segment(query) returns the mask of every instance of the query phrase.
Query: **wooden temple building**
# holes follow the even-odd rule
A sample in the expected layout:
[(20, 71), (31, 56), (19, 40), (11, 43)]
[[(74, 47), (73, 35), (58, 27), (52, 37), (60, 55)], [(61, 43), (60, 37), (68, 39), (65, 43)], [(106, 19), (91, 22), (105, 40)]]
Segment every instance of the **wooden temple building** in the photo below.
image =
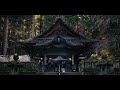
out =
[[(79, 34), (70, 28), (66, 23), (61, 17), (58, 17), (55, 22), (52, 26), (50, 26), (49, 30), (45, 30), (42, 34), (37, 36), (31, 40), (29, 41), (21, 42), (21, 44), (23, 48), (30, 56), (32, 61), (37, 61), (41, 62), (42, 65), (49, 65), (53, 63), (58, 64), (56, 63), (61, 63), (57, 61), (63, 61), (68, 62), (69, 65), (74, 66), (74, 65), (78, 65), (78, 63), (80, 55), (82, 55), (87, 58), (89, 57), (88, 52), (91, 48), (96, 42), (96, 40), (92, 40), (85, 37)], [(67, 63), (65, 64), (66, 66), (67, 64)]]

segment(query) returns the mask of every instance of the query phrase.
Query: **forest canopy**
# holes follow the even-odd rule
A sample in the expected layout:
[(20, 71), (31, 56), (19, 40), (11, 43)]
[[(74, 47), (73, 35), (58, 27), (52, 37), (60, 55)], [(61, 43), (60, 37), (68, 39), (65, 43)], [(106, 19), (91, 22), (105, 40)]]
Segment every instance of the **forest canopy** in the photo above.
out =
[[(0, 18), (0, 50), (1, 54), (7, 55), (8, 54), (14, 54), (18, 48), (16, 44), (16, 42), (20, 41), (29, 40), (33, 38), (39, 34), (41, 34), (45, 31), (49, 29), (49, 28), (54, 22), (56, 18), (56, 17), (61, 16), (70, 27), (73, 30), (81, 35), (82, 35), (91, 39), (95, 39), (100, 40), (102, 41), (98, 44), (97, 45), (97, 53), (99, 54), (102, 50), (106, 50), (106, 54), (114, 56), (114, 59), (120, 59), (120, 15), (5, 15), (1, 15)], [(109, 53), (107, 52), (108, 50), (109, 52)], [(104, 53), (105, 51), (103, 51)]]

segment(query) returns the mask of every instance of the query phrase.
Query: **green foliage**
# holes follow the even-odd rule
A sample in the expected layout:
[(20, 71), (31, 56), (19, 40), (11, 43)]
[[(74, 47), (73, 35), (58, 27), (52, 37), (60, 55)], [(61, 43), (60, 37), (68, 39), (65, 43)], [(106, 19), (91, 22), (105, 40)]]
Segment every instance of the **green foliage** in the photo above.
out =
[(55, 20), (55, 17), (58, 15), (45, 15), (45, 19), (44, 23), (45, 25), (44, 30), (48, 30), (51, 25), (52, 25)]

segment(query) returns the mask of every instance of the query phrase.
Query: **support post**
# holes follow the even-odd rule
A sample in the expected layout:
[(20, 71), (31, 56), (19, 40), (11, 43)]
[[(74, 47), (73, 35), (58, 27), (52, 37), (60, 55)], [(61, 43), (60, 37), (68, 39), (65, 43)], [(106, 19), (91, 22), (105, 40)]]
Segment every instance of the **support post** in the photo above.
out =
[(74, 55), (72, 55), (72, 65), (74, 65)]
[(48, 56), (44, 55), (44, 65), (46, 65), (47, 57)]

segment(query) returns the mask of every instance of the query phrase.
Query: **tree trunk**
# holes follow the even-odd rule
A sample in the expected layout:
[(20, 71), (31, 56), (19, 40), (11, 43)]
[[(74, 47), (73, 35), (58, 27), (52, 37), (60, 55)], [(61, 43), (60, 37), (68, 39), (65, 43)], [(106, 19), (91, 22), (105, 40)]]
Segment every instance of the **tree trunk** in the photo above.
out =
[(78, 21), (79, 25), (80, 29), (79, 27), (80, 31), (80, 35), (85, 36), (85, 32), (83, 24), (82, 25), (83, 20), (81, 18), (81, 22), (80, 20)]
[(42, 15), (40, 15), (40, 35), (42, 32)]
[(36, 37), (35, 25), (35, 15), (33, 15), (32, 22), (32, 37), (33, 39), (35, 35)]
[(4, 36), (5, 34), (4, 38), (4, 42), (3, 53), (5, 55), (7, 55), (8, 41), (8, 35), (9, 23), (9, 16), (6, 16), (6, 27), (5, 32)]
[(44, 33), (45, 25), (45, 17), (46, 16), (42, 15), (42, 27)]

